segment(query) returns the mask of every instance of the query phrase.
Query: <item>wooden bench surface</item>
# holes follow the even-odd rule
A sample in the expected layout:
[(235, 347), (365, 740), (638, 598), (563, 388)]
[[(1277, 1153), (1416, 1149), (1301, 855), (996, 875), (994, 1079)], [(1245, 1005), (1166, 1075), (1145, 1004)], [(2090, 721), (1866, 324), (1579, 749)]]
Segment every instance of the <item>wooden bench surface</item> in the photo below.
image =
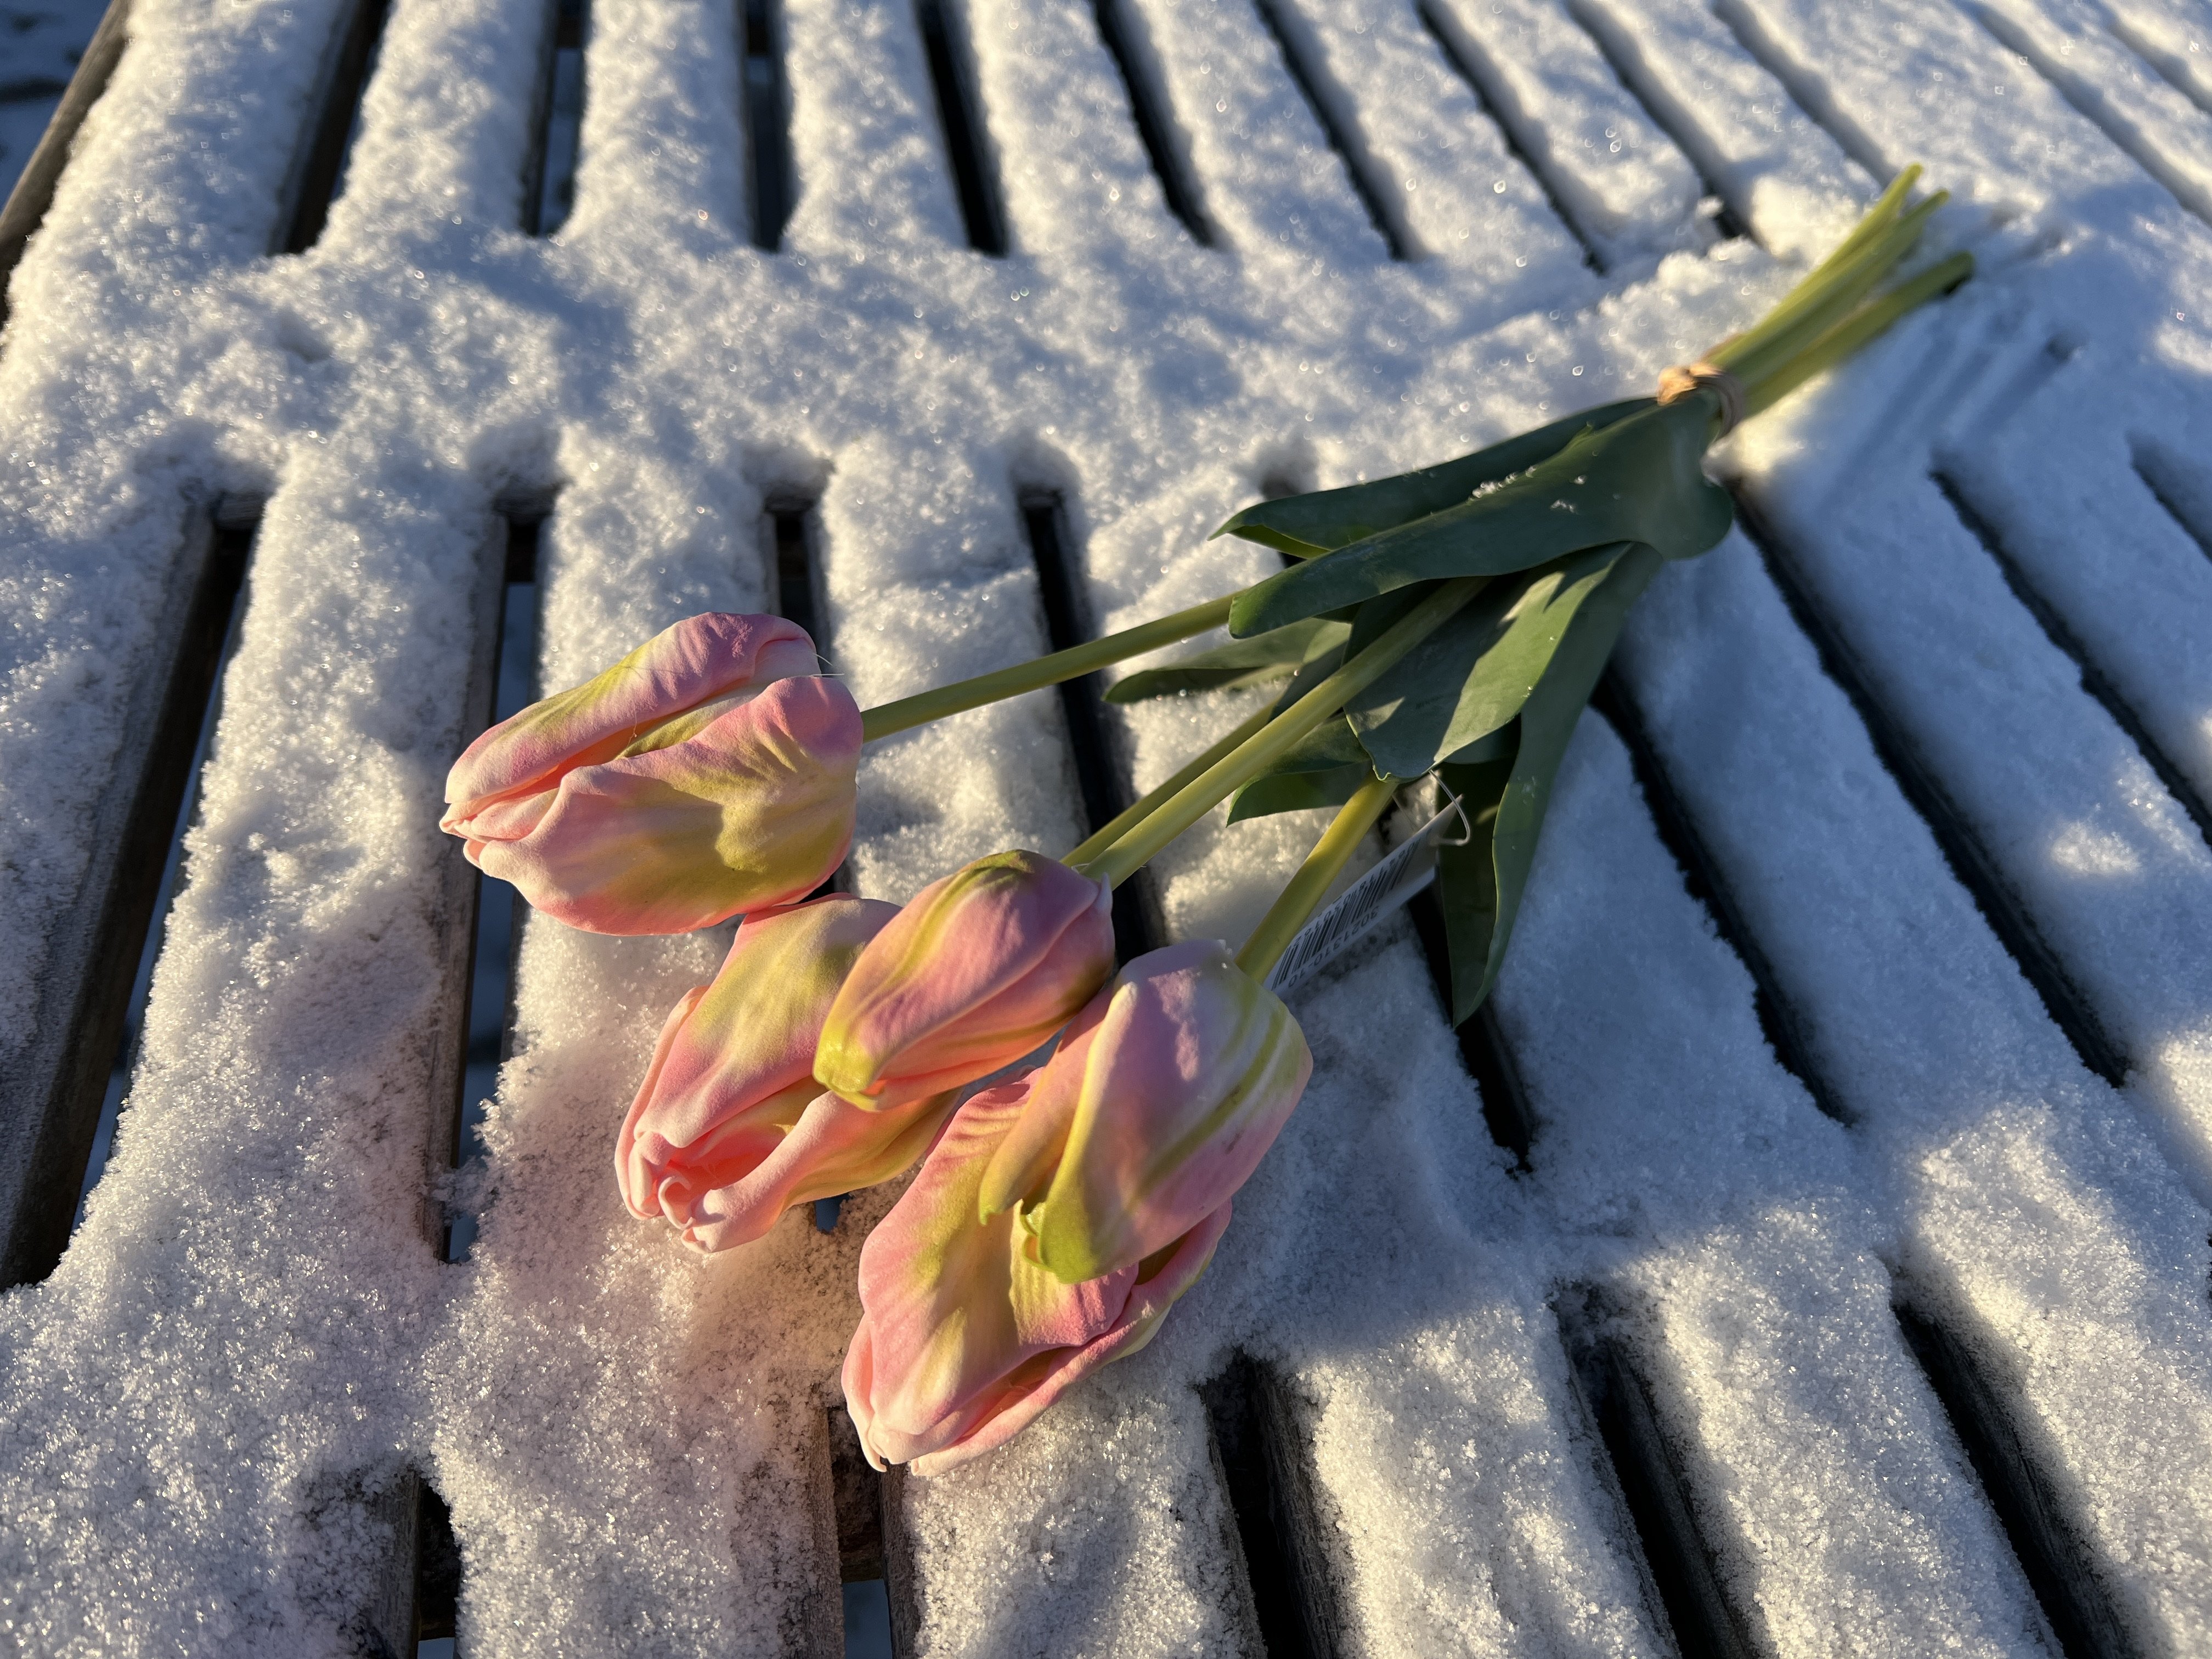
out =
[[(881, 1581), (902, 1656), (2177, 1654), (2212, 1650), (2212, 9), (2201, 0), (1094, 0), (114, 1), (50, 132), (0, 224), (0, 1635), (27, 1654), (400, 1654), (444, 1633), (476, 1656), (843, 1652), (842, 1583)], [(604, 939), (526, 920), (510, 964), (477, 963), (478, 879), (434, 826), (445, 767), (505, 693), (572, 684), (673, 617), (712, 607), (799, 614), (866, 704), (1252, 581), (1273, 556), (1204, 534), (1254, 495), (1376, 477), (1629, 392), (1762, 309), (1898, 167), (1956, 191), (1937, 234), (1978, 253), (1976, 282), (1719, 452), (1744, 511), (1726, 544), (1654, 585), (1568, 757), (1511, 958), (1491, 1009), (1456, 1036), (1440, 1016), (1419, 905), (1295, 994), (1319, 1068), (1206, 1276), (1143, 1355), (1103, 1371), (1000, 1453), (928, 1481), (860, 1465), (835, 1384), (877, 1190), (708, 1262), (623, 1210), (610, 1151), (661, 1017), (727, 939)], [(1237, 716), (1222, 699), (1104, 709), (1091, 690), (982, 709), (870, 751), (852, 882), (896, 899), (962, 860), (1012, 844), (1060, 851)], [(1125, 939), (1239, 933), (1315, 832), (1278, 817), (1173, 850), (1121, 918)]]

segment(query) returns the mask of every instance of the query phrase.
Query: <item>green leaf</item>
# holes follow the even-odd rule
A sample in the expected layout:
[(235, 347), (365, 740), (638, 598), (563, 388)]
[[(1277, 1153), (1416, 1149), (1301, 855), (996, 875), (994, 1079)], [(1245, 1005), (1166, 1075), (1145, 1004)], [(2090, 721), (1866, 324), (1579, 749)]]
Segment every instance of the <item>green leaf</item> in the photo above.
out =
[(1141, 671), (1124, 677), (1105, 692), (1106, 702), (1127, 703), (1182, 691), (1226, 689), (1257, 684), (1291, 675), (1301, 665), (1344, 641), (1350, 630), (1347, 623), (1310, 618), (1253, 638), (1236, 640), (1162, 667)]
[(1340, 807), (1375, 774), (1364, 759), (1357, 764), (1325, 771), (1269, 774), (1246, 784), (1232, 798), (1227, 821), (1231, 823), (1258, 817), (1316, 807)]
[(1655, 550), (1639, 544), (1621, 556), (1578, 609), (1549, 665), (1517, 717), (1511, 761), (1494, 759), (1469, 767), (1448, 763), (1438, 770), (1446, 785), (1465, 799), (1478, 831), (1467, 847), (1440, 849), (1439, 896), (1444, 911), (1455, 1025), (1471, 1016), (1493, 986), (1512, 930), (1560, 760), (1632, 605), (1663, 562)]
[(1323, 722), (1276, 762), (1265, 774), (1242, 787), (1231, 798), (1228, 822), (1314, 806), (1342, 805), (1374, 772), (1367, 753), (1344, 719), (1334, 718)]
[[(1350, 722), (1379, 771), (1413, 778), (1512, 720), (1539, 683), (1580, 608), (1631, 544), (1615, 544), (1571, 554), (1518, 580), (1499, 580), (1416, 647), (1347, 706)], [(1397, 599), (1395, 593), (1370, 603), (1370, 607)]]
[(1733, 520), (1729, 493), (1704, 477), (1701, 463), (1713, 426), (1711, 398), (1693, 396), (1667, 405), (1652, 404), (1606, 428), (1583, 431), (1551, 459), (1462, 503), (1367, 538), (1269, 579), (1239, 595), (1230, 614), (1232, 635), (1248, 636), (1419, 582), (1475, 575), (1501, 575), (1530, 568), (1583, 549), (1623, 541), (1644, 543), (1665, 558), (1689, 557), (1717, 544)]
[(1601, 428), (1652, 405), (1650, 398), (1637, 398), (1584, 411), (1437, 466), (1350, 486), (1260, 502), (1231, 517), (1212, 535), (1234, 535), (1303, 559), (1340, 548), (1466, 501), (1479, 489), (1548, 459), (1585, 428)]
[(1467, 841), (1458, 845), (1449, 836), (1439, 844), (1437, 890), (1443, 920), (1451, 994), (1451, 1021), (1456, 1028), (1474, 1013), (1487, 990), (1498, 908), (1493, 839), (1500, 805), (1510, 782), (1518, 742), (1517, 722), (1500, 734), (1502, 753), (1479, 763), (1447, 763), (1437, 769), (1440, 781), (1461, 803), (1469, 824)]

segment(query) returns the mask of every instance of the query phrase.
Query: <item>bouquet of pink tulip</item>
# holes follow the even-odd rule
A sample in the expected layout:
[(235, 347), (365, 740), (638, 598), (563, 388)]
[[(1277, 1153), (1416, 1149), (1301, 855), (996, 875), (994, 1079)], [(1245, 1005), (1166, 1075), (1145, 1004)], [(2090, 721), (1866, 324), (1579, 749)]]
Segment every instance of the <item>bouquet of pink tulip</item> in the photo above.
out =
[[(757, 1239), (790, 1207), (921, 1170), (861, 1250), (861, 1319), (843, 1368), (848, 1403), (870, 1459), (931, 1473), (1001, 1444), (1088, 1370), (1139, 1349), (1212, 1258), (1232, 1204), (1299, 1099), (1312, 1065), (1302, 1031), (1266, 979), (1402, 785), (1436, 775), (1468, 830), (1438, 856), (1455, 1022), (1472, 1015), (1497, 977), (1563, 750), (1632, 602), (1663, 562), (1709, 550), (1731, 524), (1731, 500), (1701, 469), (1711, 443), (1971, 273), (1960, 253), (1874, 297), (1943, 197), (1905, 209), (1917, 168), (1897, 179), (1842, 246), (1754, 327), (1662, 379), (1659, 396), (1604, 405), (1432, 469), (1247, 507), (1220, 527), (1299, 561), (1249, 589), (1073, 649), (861, 713), (796, 626), (773, 617), (707, 615), (680, 622), (586, 684), (540, 702), (483, 734), (452, 769), (445, 824), (478, 865), (564, 923), (607, 933), (679, 933), (744, 916), (724, 967), (671, 1012), (616, 1144), (619, 1187), (637, 1217), (663, 1217), (702, 1252)], [(1115, 702), (1288, 679), (1288, 689), (1064, 858), (1009, 850), (941, 878), (903, 905), (817, 891), (847, 856), (862, 743), (1154, 650), (1226, 623), (1230, 644), (1118, 682)], [(1334, 823), (1246, 942), (1180, 942), (1114, 968), (1112, 890), (1225, 799), (1231, 818), (1334, 805)]]

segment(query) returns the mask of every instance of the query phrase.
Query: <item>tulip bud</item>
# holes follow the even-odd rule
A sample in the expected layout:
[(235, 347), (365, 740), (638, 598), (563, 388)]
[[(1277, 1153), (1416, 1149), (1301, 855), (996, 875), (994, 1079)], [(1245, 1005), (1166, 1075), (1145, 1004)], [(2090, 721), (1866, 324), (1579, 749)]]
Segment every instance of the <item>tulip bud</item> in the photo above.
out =
[(1031, 1053), (1079, 1011), (1113, 969), (1109, 888), (1036, 852), (1010, 851), (982, 859), (922, 890), (864, 951), (829, 1012), (814, 1067), (818, 1082), (857, 1105), (868, 1106), (918, 1091), (938, 1092), (971, 1083)]
[(1003, 1443), (1083, 1376), (1144, 1346), (1174, 1301), (1203, 1273), (1230, 1216), (1225, 1204), (1151, 1259), (1083, 1284), (1066, 1285), (1032, 1260), (1010, 1214), (980, 1217), (977, 1194), (991, 1157), (1025, 1109), (1033, 1074), (972, 1096), (956, 1113), (908, 1188), (862, 1247), (858, 1279), (864, 1314), (844, 1361), (843, 1383), (851, 1417), (872, 1464), (908, 1463), (916, 1474), (936, 1474)]
[(621, 934), (679, 933), (804, 897), (838, 867), (851, 840), (861, 727), (857, 708), (842, 684), (818, 675), (812, 643), (803, 629), (779, 617), (709, 613), (678, 623), (586, 684), (532, 706), (478, 737), (450, 770), (442, 829), (465, 840), (467, 857), (487, 873), (512, 883), (533, 906), (581, 930)]
[(789, 1206), (890, 1179), (922, 1153), (951, 1108), (952, 1096), (902, 1096), (867, 1112), (820, 1091), (810, 1073), (822, 1019), (860, 950), (897, 914), (891, 904), (836, 895), (811, 903), (748, 915), (714, 982), (688, 993), (665, 1024), (652, 1062), (617, 1139), (616, 1170), (626, 1202), (640, 1218), (665, 1217), (694, 1248), (712, 1253), (763, 1236)]
[(1186, 941), (1131, 961), (1073, 1024), (1033, 1084), (1028, 1111), (996, 1152), (978, 1197), (985, 1217), (1012, 1210), (1040, 1262), (1066, 1283), (1090, 1280), (1151, 1255), (1229, 1200), (1251, 1175), (1298, 1101), (1311, 1072), (1311, 1057), (1300, 1029), (1279, 999), (1243, 970), (1220, 941)]

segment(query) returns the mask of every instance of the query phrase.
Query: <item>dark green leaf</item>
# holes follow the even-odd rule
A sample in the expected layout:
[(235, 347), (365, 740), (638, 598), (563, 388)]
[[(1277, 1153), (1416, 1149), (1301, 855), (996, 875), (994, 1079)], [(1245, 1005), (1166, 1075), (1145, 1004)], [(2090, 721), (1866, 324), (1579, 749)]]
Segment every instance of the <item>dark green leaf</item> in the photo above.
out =
[(1504, 479), (1554, 455), (1584, 428), (1601, 428), (1651, 405), (1651, 398), (1637, 398), (1584, 411), (1437, 466), (1351, 486), (1265, 501), (1242, 510), (1212, 533), (1238, 536), (1302, 559), (1340, 548), (1466, 501), (1481, 486)]
[[(1519, 579), (1501, 579), (1409, 652), (1346, 707), (1351, 724), (1380, 772), (1414, 778), (1514, 719), (1543, 675), (1580, 606), (1591, 597), (1628, 544), (1616, 544), (1571, 554)], [(1369, 603), (1370, 608), (1399, 597), (1395, 593)]]
[(1644, 543), (1664, 557), (1687, 557), (1717, 544), (1733, 520), (1728, 492), (1705, 478), (1701, 462), (1713, 425), (1711, 398), (1700, 394), (1666, 405), (1652, 404), (1602, 429), (1583, 431), (1552, 458), (1466, 501), (1350, 545), (1260, 583), (1237, 598), (1231, 615), (1231, 632), (1244, 637), (1422, 581), (1474, 575), (1500, 575), (1530, 568), (1583, 549), (1624, 541)]
[[(1488, 817), (1468, 847), (1440, 850), (1439, 893), (1445, 915), (1455, 1025), (1473, 1014), (1493, 984), (1511, 933), (1559, 762), (1632, 603), (1662, 564), (1654, 550), (1639, 544), (1621, 556), (1577, 611), (1547, 670), (1518, 715), (1512, 760), (1439, 768), (1439, 776), (1468, 802), (1470, 817)], [(1503, 785), (1497, 781), (1500, 767), (1508, 768)]]
[(1345, 644), (1340, 643), (1325, 649), (1299, 666), (1277, 700), (1273, 712), (1280, 714), (1342, 665), (1345, 653)]
[(1348, 624), (1312, 617), (1253, 638), (1236, 640), (1164, 666), (1135, 672), (1121, 678), (1105, 694), (1106, 702), (1127, 703), (1182, 691), (1228, 689), (1262, 684), (1291, 675), (1298, 666), (1344, 641), (1349, 631)]
[(1366, 752), (1343, 718), (1330, 718), (1309, 734), (1258, 778), (1243, 787), (1231, 799), (1228, 822), (1312, 806), (1342, 805), (1374, 773)]
[(1493, 848), (1494, 828), (1501, 801), (1510, 782), (1518, 739), (1517, 721), (1498, 734), (1500, 753), (1474, 763), (1448, 763), (1437, 769), (1443, 787), (1459, 799), (1468, 823), (1464, 842), (1447, 832), (1438, 847), (1437, 896), (1443, 919), (1451, 994), (1451, 1021), (1456, 1027), (1474, 1013), (1486, 990), (1498, 908)]
[(1268, 774), (1243, 787), (1232, 799), (1227, 822), (1233, 823), (1261, 816), (1316, 807), (1341, 807), (1374, 774), (1364, 758), (1358, 764), (1322, 771)]

